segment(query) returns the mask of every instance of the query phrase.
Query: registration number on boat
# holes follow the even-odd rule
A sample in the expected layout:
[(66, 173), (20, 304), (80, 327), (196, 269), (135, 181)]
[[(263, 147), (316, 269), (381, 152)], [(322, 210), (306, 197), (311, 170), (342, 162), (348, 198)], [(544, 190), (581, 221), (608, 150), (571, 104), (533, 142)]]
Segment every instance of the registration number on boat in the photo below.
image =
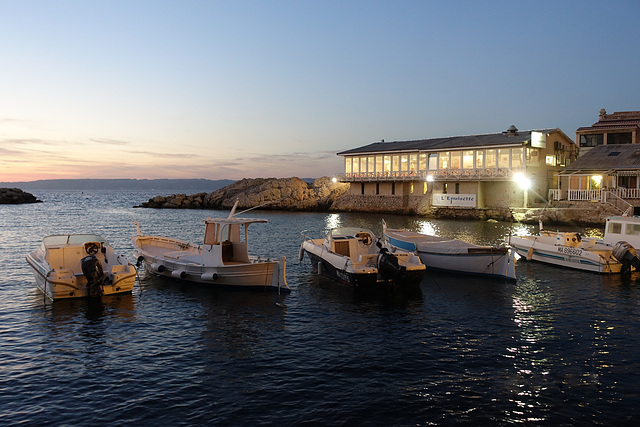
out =
[(582, 254), (582, 249), (567, 247), (558, 247), (557, 250), (561, 253), (570, 255), (581, 256)]

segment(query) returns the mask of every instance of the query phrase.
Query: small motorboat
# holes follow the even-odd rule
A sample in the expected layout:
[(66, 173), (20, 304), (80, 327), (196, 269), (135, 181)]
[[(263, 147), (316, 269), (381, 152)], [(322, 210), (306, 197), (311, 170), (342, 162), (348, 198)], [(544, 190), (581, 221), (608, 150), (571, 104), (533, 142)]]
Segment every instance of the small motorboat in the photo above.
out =
[(234, 217), (237, 201), (227, 218), (210, 218), (205, 220), (204, 244), (199, 245), (167, 237), (143, 235), (137, 222), (136, 223), (138, 234), (132, 238), (138, 265), (144, 264), (146, 271), (154, 275), (219, 287), (226, 287), (240, 289), (260, 289), (289, 291), (285, 275), (286, 257), (276, 258), (255, 256), (249, 255), (248, 227), (255, 223), (267, 223), (266, 219)]
[(544, 230), (541, 222), (538, 235), (507, 236), (507, 243), (521, 256), (528, 260), (532, 260), (564, 267), (606, 274), (616, 273), (640, 267), (640, 261), (635, 252), (635, 248), (625, 241), (619, 241), (615, 243), (610, 243), (600, 238), (582, 236), (579, 232), (569, 231), (565, 232)]
[(307, 253), (313, 269), (320, 274), (342, 283), (355, 287), (369, 287), (388, 282), (407, 284), (421, 283), (425, 273), (425, 267), (414, 253), (397, 250), (394, 254), (377, 239), (372, 231), (365, 228), (343, 227), (332, 229), (325, 238), (313, 239), (305, 236), (300, 248), (300, 261), (304, 260), (304, 254)]
[(52, 300), (68, 298), (97, 297), (114, 294), (131, 292), (135, 283), (136, 269), (124, 255), (115, 253), (109, 243), (101, 236), (94, 234), (68, 234), (46, 236), (38, 249), (26, 256), (27, 261), (33, 270), (37, 286), (48, 297)]
[(398, 229), (388, 228), (383, 219), (383, 234), (389, 245), (396, 248), (414, 252), (419, 256), (423, 264), (430, 270), (445, 272), (501, 278), (515, 281), (515, 253), (507, 247), (482, 246), (455, 239), (450, 239), (416, 232), (404, 229)]

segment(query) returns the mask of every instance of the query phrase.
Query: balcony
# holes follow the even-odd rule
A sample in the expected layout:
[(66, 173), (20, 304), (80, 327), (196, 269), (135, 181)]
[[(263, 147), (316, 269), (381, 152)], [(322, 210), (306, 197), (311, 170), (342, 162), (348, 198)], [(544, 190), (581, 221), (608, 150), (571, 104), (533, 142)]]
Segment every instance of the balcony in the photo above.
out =
[(465, 180), (469, 181), (488, 180), (505, 180), (512, 179), (515, 173), (522, 169), (494, 168), (488, 169), (454, 169), (433, 171), (373, 172), (343, 173), (336, 175), (341, 182), (373, 182), (396, 181), (422, 181), (426, 180), (428, 176), (432, 176), (435, 181), (458, 181)]

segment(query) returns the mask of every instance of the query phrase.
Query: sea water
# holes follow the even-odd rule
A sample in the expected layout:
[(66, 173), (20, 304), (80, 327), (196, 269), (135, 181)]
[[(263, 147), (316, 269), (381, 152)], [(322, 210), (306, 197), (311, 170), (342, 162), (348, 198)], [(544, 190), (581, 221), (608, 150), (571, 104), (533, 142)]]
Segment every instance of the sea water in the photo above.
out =
[[(0, 425), (46, 425), (367, 425), (534, 424), (538, 425), (597, 424), (613, 425), (640, 420), (640, 286), (636, 272), (627, 278), (568, 270), (519, 260), (516, 283), (459, 276), (428, 274), (419, 286), (361, 293), (314, 274), (307, 258), (298, 260), (301, 232), (317, 239), (335, 226), (365, 226), (380, 235), (382, 217), (390, 227), (403, 227), (483, 244), (499, 244), (510, 231), (534, 233), (537, 227), (497, 222), (428, 220), (413, 216), (341, 213), (300, 213), (254, 210), (244, 215), (269, 219), (269, 223), (250, 226), (250, 254), (287, 258), (287, 276), (291, 294), (222, 291), (149, 276), (142, 271), (132, 294), (92, 300), (47, 301), (39, 291), (25, 257), (48, 234), (87, 232), (102, 234), (118, 251), (132, 257), (136, 220), (144, 233), (202, 243), (205, 217), (226, 216), (225, 211), (141, 209), (133, 207), (164, 191), (147, 192), (107, 191), (32, 191), (45, 203), (28, 205), (0, 205)], [(602, 230), (580, 230), (596, 234)]]

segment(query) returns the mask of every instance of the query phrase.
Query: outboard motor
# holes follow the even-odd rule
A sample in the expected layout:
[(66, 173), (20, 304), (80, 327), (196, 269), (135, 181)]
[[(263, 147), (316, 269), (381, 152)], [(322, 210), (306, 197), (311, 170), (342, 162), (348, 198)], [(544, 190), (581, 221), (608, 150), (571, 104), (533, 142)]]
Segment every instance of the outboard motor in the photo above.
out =
[(634, 247), (626, 241), (618, 241), (615, 245), (612, 253), (614, 257), (628, 269), (630, 269), (630, 267), (634, 267), (636, 270), (640, 270), (640, 258), (636, 253)]
[(103, 291), (102, 286), (106, 278), (100, 262), (95, 255), (88, 255), (81, 260), (81, 265), (82, 271), (87, 281), (87, 286), (89, 297), (99, 297), (103, 295)]
[(375, 244), (379, 247), (379, 253), (377, 259), (377, 265), (378, 271), (381, 277), (386, 280), (399, 280), (406, 272), (406, 267), (399, 265), (398, 259), (396, 256), (389, 252), (387, 248), (383, 248), (379, 241)]

